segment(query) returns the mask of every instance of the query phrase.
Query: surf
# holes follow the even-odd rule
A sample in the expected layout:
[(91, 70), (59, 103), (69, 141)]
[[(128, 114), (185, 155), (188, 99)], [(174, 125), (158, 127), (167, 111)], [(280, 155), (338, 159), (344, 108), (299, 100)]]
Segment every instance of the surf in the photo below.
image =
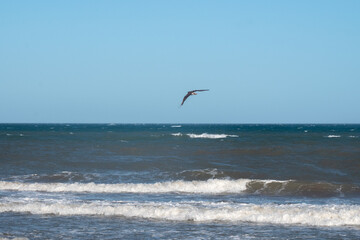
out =
[(14, 182), (0, 181), (0, 190), (23, 191), (57, 192), (78, 192), (101, 193), (172, 193), (205, 194), (215, 194), (236, 193), (240, 193), (244, 191), (249, 180), (245, 179), (234, 180), (212, 179), (205, 181), (181, 181), (183, 180), (174, 181), (151, 183), (123, 183), (113, 184), (91, 183), (32, 183)]
[(119, 201), (115, 202), (99, 201), (89, 203), (79, 202), (54, 202), (33, 201), (29, 202), (6, 202), (0, 204), (0, 212), (13, 212), (30, 214), (47, 215), (72, 216), (79, 215), (114, 217), (139, 218), (145, 219), (168, 221), (211, 222), (220, 222), (239, 223), (243, 222), (275, 224), (285, 224), (319, 226), (345, 226), (349, 225), (356, 226), (360, 226), (360, 206), (343, 204), (329, 204), (321, 205), (300, 203), (302, 204), (275, 204), (231, 203), (224, 202), (214, 203), (201, 201), (197, 202), (143, 202), (125, 202)]
[(32, 183), (18, 182), (0, 181), (0, 190), (7, 191), (24, 191), (47, 192), (66, 192), (89, 193), (122, 193), (145, 194), (196, 194), (219, 195), (233, 194), (275, 196), (287, 196), (324, 197), (333, 197), (356, 196), (360, 196), (360, 187), (353, 184), (338, 184), (323, 182), (307, 182), (292, 180), (271, 180), (249, 179), (239, 179), (235, 180), (227, 179), (209, 179), (205, 181), (187, 181), (181, 180), (151, 183), (116, 183), (112, 184), (104, 183), (41, 183), (34, 182)]

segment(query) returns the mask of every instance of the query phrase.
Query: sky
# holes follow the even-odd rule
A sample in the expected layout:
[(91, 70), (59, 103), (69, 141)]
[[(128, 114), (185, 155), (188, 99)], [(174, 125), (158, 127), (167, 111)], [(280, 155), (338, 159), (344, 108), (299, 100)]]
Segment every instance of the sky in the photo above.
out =
[[(0, 4), (0, 123), (360, 123), (360, 1), (304, 0), (300, 1), (230, 0), (172, 0), (112, 0), (97, 1), (87, 0), (15, 0), (2, 0)], [(190, 97), (181, 108), (181, 100), (187, 92), (194, 89), (211, 89)]]

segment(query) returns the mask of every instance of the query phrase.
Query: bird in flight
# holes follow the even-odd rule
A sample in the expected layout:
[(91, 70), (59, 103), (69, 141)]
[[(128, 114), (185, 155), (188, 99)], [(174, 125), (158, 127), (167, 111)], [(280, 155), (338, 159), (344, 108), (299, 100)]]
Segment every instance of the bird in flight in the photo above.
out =
[(188, 92), (184, 97), (182, 102), (181, 105), (182, 106), (188, 97), (192, 95), (197, 95), (196, 91), (197, 92), (205, 91), (209, 91), (209, 89), (206, 89), (202, 90), (196, 90), (188, 91)]

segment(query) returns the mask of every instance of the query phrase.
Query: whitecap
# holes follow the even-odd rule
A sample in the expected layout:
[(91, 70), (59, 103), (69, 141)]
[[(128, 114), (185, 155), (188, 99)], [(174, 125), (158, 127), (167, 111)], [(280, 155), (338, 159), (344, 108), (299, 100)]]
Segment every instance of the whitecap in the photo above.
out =
[(178, 128), (183, 126), (181, 125), (173, 125), (170, 127), (174, 128)]
[(182, 136), (182, 133), (178, 132), (180, 133), (173, 133), (170, 135), (175, 136)]
[(191, 134), (185, 134), (191, 138), (202, 138), (213, 139), (217, 139), (231, 137), (238, 137), (238, 135), (234, 135), (220, 134), (211, 134), (205, 133), (199, 134), (195, 134), (189, 133)]
[(329, 138), (339, 138), (342, 136), (340, 135), (329, 135), (325, 137)]

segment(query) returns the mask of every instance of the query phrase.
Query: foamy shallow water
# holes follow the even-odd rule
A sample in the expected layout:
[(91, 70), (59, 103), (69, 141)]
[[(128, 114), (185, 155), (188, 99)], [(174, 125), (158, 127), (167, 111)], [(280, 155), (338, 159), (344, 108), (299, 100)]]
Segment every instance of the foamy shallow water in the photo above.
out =
[(95, 216), (118, 217), (170, 221), (180, 221), (203, 222), (211, 223), (215, 222), (236, 223), (246, 222), (253, 223), (318, 226), (360, 226), (360, 217), (359, 215), (360, 207), (348, 204), (329, 204), (321, 205), (300, 203), (302, 204), (269, 204), (230, 203), (226, 202), (214, 203), (201, 201), (181, 202), (129, 202), (117, 201), (113, 202), (105, 201), (83, 202), (75, 201), (51, 200), (41, 201), (33, 199), (30, 202), (25, 199), (15, 199), (10, 202), (3, 202), (0, 206), (0, 213), (8, 212), (44, 215), (73, 216), (73, 215), (86, 216)]

